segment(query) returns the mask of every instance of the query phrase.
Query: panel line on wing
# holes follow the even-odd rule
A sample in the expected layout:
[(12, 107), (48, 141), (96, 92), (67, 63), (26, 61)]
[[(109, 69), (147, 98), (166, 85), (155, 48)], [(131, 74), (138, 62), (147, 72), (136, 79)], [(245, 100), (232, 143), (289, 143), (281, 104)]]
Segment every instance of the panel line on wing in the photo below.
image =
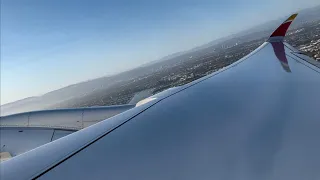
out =
[[(303, 58), (296, 56), (292, 57), (292, 56), (286, 53), (287, 56), (295, 60), (299, 63), (316, 72), (320, 74), (320, 71), (319, 71), (315, 69), (319, 69), (317, 67), (307, 61), (306, 62)], [(309, 66), (310, 65), (314, 66), (314, 68)], [(304, 63), (304, 62), (308, 63), (308, 65)]]

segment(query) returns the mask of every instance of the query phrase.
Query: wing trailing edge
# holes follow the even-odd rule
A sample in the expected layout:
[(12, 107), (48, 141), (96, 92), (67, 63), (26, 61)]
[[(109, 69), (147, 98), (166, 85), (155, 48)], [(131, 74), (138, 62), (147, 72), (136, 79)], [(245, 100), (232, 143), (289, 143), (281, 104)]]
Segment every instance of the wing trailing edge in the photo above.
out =
[(293, 21), (297, 16), (298, 14), (296, 13), (294, 14), (293, 14), (280, 25), (271, 35), (268, 40), (268, 42), (282, 42), (285, 36), (288, 29)]

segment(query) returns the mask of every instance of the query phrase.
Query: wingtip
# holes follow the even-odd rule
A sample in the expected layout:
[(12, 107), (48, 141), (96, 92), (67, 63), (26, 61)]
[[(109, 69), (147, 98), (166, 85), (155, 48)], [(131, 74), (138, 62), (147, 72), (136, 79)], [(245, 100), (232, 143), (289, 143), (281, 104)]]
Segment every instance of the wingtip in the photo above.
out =
[(284, 38), (288, 29), (290, 26), (293, 20), (297, 17), (298, 13), (295, 13), (293, 14), (282, 23), (271, 35), (268, 40), (269, 42), (272, 41), (283, 41)]
[(292, 21), (297, 17), (298, 13), (295, 13), (291, 15), (285, 22), (290, 21)]

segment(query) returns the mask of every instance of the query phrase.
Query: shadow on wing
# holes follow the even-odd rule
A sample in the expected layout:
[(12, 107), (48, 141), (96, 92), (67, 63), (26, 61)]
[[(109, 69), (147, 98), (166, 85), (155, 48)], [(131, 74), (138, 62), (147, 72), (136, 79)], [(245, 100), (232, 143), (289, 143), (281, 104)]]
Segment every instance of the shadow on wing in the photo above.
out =
[(271, 42), (274, 52), (277, 58), (281, 64), (282, 68), (287, 72), (290, 73), (291, 71), (289, 66), (288, 61), (286, 57), (285, 50), (283, 42)]

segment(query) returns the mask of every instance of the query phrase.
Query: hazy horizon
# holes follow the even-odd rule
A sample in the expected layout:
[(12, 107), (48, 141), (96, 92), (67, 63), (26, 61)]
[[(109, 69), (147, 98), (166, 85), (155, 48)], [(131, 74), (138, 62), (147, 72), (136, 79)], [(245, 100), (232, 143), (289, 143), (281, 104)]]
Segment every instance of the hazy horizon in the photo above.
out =
[(203, 0), (196, 3), (189, 1), (176, 1), (150, 2), (143, 0), (128, 2), (78, 1), (78, 3), (60, 1), (48, 2), (33, 0), (28, 2), (9, 0), (2, 0), (1, 6), (1, 105), (34, 96), (38, 96), (70, 85), (100, 77), (114, 75), (134, 68), (174, 53), (191, 49), (217, 39), (222, 38), (287, 15), (293, 12), (318, 5), (320, 4), (315, 0), (301, 2), (287, 0), (283, 2), (271, 1), (262, 3), (250, 0), (241, 2), (217, 1), (209, 1)]

